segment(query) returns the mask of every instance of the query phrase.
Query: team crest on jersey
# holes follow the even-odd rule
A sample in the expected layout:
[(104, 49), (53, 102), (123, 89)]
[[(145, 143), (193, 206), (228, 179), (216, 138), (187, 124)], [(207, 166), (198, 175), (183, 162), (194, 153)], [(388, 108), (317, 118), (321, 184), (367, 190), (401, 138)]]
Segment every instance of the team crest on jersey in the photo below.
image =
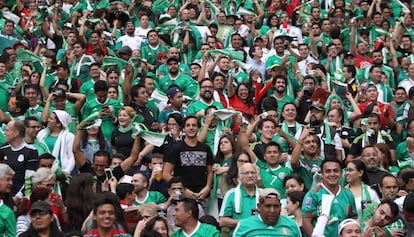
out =
[(288, 235), (289, 233), (288, 229), (286, 228), (282, 228), (282, 232), (284, 235)]
[(20, 154), (17, 159), (18, 162), (23, 162), (24, 160), (24, 156), (21, 154)]
[(278, 177), (281, 179), (285, 179), (286, 175), (284, 172), (280, 172), (282, 173), (279, 173)]
[(312, 198), (311, 197), (307, 197), (305, 201), (305, 202), (304, 206), (308, 208), (311, 208), (312, 200)]

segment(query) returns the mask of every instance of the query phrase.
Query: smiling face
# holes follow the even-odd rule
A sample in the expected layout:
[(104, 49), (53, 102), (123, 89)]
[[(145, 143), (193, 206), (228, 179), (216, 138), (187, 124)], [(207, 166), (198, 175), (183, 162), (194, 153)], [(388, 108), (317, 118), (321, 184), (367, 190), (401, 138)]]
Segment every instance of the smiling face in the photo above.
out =
[(348, 183), (352, 183), (358, 180), (360, 180), (363, 174), (363, 171), (359, 171), (354, 163), (351, 162), (347, 164), (346, 171), (346, 180)]
[(286, 194), (290, 193), (294, 191), (302, 191), (304, 190), (304, 186), (303, 182), (301, 185), (295, 178), (291, 178), (286, 181), (285, 186)]
[(131, 123), (132, 119), (126, 110), (120, 110), (118, 116), (119, 125), (123, 127), (124, 128), (128, 127)]
[(299, 203), (297, 202), (298, 203), (293, 203), (289, 197), (287, 197), (287, 203), (285, 207), (288, 215), (294, 215), (295, 211), (299, 208)]
[(97, 207), (97, 209), (93, 216), (95, 221), (96, 221), (98, 228), (98, 229), (102, 229), (107, 230), (112, 228), (116, 218), (115, 215), (115, 209), (113, 205), (111, 204), (104, 204), (102, 205)]
[(324, 184), (328, 186), (329, 187), (334, 188), (338, 187), (341, 176), (342, 173), (341, 168), (339, 163), (335, 162), (328, 161), (327, 163), (326, 161), (322, 167), (322, 177)]
[(198, 122), (196, 118), (190, 118), (186, 120), (184, 126), (184, 132), (187, 138), (193, 138), (197, 137), (197, 133), (199, 129), (198, 124)]

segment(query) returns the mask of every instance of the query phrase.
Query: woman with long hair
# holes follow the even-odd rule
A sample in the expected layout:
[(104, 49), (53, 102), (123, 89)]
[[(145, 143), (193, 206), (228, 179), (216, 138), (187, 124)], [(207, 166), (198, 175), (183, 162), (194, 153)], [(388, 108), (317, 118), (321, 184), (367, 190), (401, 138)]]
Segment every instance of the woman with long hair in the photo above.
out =
[(38, 140), (45, 143), (48, 147), (52, 154), (59, 162), (59, 167), (53, 167), (52, 169), (60, 168), (64, 172), (70, 175), (75, 166), (75, 161), (74, 156), (72, 150), (74, 140), (74, 136), (69, 130), (68, 125), (72, 119), (70, 115), (65, 111), (61, 110), (56, 110), (51, 113), (47, 121), (47, 127), (39, 132), (37, 136)]
[[(282, 117), (281, 130), (295, 141), (297, 141), (298, 140), (303, 129), (303, 125), (302, 125), (296, 121), (297, 113), (297, 109), (295, 104), (290, 102), (285, 104), (284, 104), (282, 108), (282, 112), (281, 119)], [(289, 152), (291, 155), (291, 152), (294, 148), (294, 146), (290, 147)]]
[[(236, 88), (236, 89), (229, 90), (229, 103), (235, 110), (247, 115), (254, 116), (256, 113), (256, 107), (253, 100), (253, 93), (249, 88), (248, 84), (246, 83), (240, 83)], [(228, 88), (233, 86), (232, 85), (228, 85)]]
[(306, 236), (302, 224), (302, 204), (305, 194), (305, 192), (301, 191), (294, 191), (286, 194), (287, 196), (287, 203), (285, 207), (288, 216), (293, 216), (295, 221), (297, 225), (300, 229), (302, 234), (302, 236)]
[(168, 224), (167, 219), (163, 218), (165, 217), (156, 216), (149, 220), (146, 224), (143, 231), (148, 231), (152, 230), (157, 232), (161, 234), (162, 237), (167, 237), (171, 236), (171, 229)]
[(339, 96), (336, 94), (331, 94), (328, 98), (325, 104), (325, 108), (327, 112), (328, 111), (332, 108), (337, 108), (347, 112), (344, 115), (343, 119), (344, 119), (343, 125), (348, 126), (350, 122), (352, 122), (358, 118), (362, 113), (359, 107), (350, 93), (349, 92), (345, 95), (347, 100), (350, 104), (350, 107), (346, 106), (343, 99)]
[(160, 147), (156, 147), (153, 152), (155, 153), (170, 154), (174, 146), (175, 146), (180, 142), (181, 142), (183, 138), (181, 132), (183, 124), (183, 118), (180, 113), (170, 113), (167, 119), (167, 125), (164, 129), (164, 130), (167, 134), (164, 141), (163, 145)]
[(81, 136), (80, 150), (84, 155), (87, 160), (92, 164), (93, 162), (93, 157), (96, 151), (103, 150), (109, 153), (110, 154), (112, 153), (111, 146), (105, 138), (103, 134), (100, 125), (101, 127), (101, 120), (99, 119), (94, 122), (94, 123), (90, 125), (85, 127), (82, 131)]
[(366, 173), (366, 166), (362, 161), (358, 160), (352, 160), (347, 164), (346, 169), (346, 180), (348, 184), (344, 186), (346, 190), (347, 189), (352, 192), (355, 198), (355, 202), (358, 214), (358, 220), (365, 220), (363, 211), (366, 206), (371, 203), (380, 201), (376, 191), (366, 184), (369, 183), (368, 177)]
[(112, 146), (113, 154), (120, 153), (127, 157), (130, 155), (132, 147), (134, 143), (134, 139), (132, 137), (132, 122), (136, 114), (135, 110), (129, 106), (125, 106), (119, 110), (118, 115), (118, 120), (119, 126), (113, 130), (111, 137), (111, 142)]
[(96, 198), (95, 190), (96, 182), (93, 177), (91, 173), (82, 173), (77, 176), (73, 178), (68, 188), (66, 193), (66, 197), (65, 204), (67, 208), (67, 212), (69, 223), (69, 228), (75, 230), (80, 231), (84, 221), (92, 211), (94, 207), (94, 202)]
[(252, 163), (252, 159), (247, 151), (243, 150), (238, 150), (233, 156), (233, 158), (225, 178), (225, 182), (221, 188), (222, 188), (221, 192), (222, 190), (223, 197), (226, 192), (232, 188), (234, 188), (240, 183), (239, 180), (239, 167), (245, 163)]

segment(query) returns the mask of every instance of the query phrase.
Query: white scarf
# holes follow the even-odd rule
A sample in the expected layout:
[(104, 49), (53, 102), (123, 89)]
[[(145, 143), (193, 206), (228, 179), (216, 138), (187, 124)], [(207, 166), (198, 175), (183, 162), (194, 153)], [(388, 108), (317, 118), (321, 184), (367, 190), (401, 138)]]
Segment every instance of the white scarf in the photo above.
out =
[[(241, 184), (239, 184), (235, 189), (234, 202), (235, 208), (235, 212), (239, 214), (242, 212), (242, 204), (243, 206), (242, 202), (241, 204), (242, 196)], [(256, 206), (259, 201), (259, 189), (256, 185), (255, 190)]]

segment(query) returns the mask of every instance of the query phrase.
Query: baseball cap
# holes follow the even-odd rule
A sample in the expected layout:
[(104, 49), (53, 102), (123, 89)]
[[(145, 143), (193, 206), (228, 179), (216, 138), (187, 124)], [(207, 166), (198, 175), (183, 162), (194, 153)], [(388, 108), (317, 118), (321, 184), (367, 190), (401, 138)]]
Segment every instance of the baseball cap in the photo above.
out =
[(132, 49), (128, 46), (123, 46), (118, 52), (119, 55), (123, 54), (126, 55), (131, 56), (132, 54)]
[(267, 198), (276, 198), (280, 199), (280, 195), (278, 191), (272, 188), (265, 188), (260, 191), (259, 198), (260, 201)]
[(70, 29), (73, 29), (73, 25), (72, 24), (67, 22), (68, 23), (66, 23), (62, 26)]
[(168, 98), (172, 98), (173, 97), (179, 92), (180, 92), (180, 88), (178, 86), (174, 85), (167, 89), (166, 94)]
[(56, 63), (58, 64), (53, 65), (53, 67), (55, 70), (59, 68), (69, 69), (69, 66), (66, 62), (62, 61), (60, 62)]
[(325, 108), (322, 104), (318, 103), (314, 104), (313, 103), (310, 107), (310, 109), (315, 109), (321, 111), (325, 113)]
[(52, 213), (50, 204), (45, 201), (40, 201), (42, 200), (38, 201), (31, 205), (31, 208), (30, 213), (33, 213), (37, 211), (44, 212), (48, 212)]
[(345, 53), (344, 58), (349, 57), (355, 57), (355, 55), (348, 51), (348, 52)]

